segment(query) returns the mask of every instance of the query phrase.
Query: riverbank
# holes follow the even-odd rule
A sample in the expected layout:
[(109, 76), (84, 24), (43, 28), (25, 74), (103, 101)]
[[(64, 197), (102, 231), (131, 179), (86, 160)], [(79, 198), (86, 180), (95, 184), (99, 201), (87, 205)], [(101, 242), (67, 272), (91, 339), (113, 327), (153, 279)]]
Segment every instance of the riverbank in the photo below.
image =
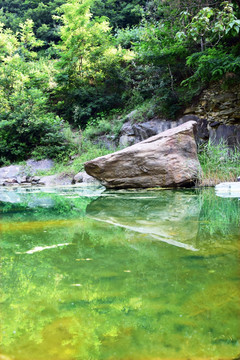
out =
[[(73, 158), (69, 160), (54, 162), (50, 160), (44, 160), (38, 161), (30, 160), (20, 164), (0, 168), (0, 185), (12, 185), (19, 186), (34, 185), (46, 185), (51, 186), (58, 185), (68, 185), (81, 182), (89, 183), (95, 180), (84, 172), (84, 162), (99, 156), (106, 155), (114, 150), (99, 145), (88, 143), (88, 147), (85, 148), (85, 152), (80, 155), (75, 154)], [(214, 186), (223, 182), (232, 182), (237, 181), (238, 176), (240, 176), (240, 151), (236, 149), (230, 149), (223, 144), (215, 145), (208, 143), (198, 148), (198, 155), (202, 170), (202, 174), (196, 185), (197, 187)], [(34, 165), (31, 169), (31, 164)], [(8, 178), (8, 183), (5, 182)]]

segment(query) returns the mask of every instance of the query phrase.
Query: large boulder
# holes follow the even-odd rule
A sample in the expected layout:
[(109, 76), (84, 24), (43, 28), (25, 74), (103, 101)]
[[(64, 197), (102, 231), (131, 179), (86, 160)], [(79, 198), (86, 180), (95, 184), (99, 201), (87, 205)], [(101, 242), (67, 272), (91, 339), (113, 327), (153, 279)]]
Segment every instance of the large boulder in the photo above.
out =
[(197, 148), (194, 135), (196, 125), (196, 121), (190, 121), (175, 128), (163, 132), (146, 140), (114, 153), (100, 157), (85, 163), (85, 169), (88, 174), (100, 180), (102, 184), (108, 188), (141, 188), (186, 186), (195, 182), (199, 177), (201, 170), (197, 155)]

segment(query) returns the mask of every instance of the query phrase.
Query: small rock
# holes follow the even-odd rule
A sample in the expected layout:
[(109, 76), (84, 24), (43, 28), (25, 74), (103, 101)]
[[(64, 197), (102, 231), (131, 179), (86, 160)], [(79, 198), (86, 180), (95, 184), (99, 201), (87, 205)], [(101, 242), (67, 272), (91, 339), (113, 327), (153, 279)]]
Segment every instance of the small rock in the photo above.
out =
[(84, 171), (85, 172), (80, 172), (74, 176), (72, 183), (74, 184), (79, 183), (98, 183), (99, 185), (99, 181), (97, 180), (93, 177), (89, 175)]
[(38, 183), (40, 185), (50, 186), (65, 185), (70, 185), (72, 184), (73, 176), (68, 174), (62, 173), (58, 174), (41, 177)]
[(82, 183), (83, 181), (83, 172), (80, 172), (76, 174), (73, 179), (73, 184), (78, 183)]

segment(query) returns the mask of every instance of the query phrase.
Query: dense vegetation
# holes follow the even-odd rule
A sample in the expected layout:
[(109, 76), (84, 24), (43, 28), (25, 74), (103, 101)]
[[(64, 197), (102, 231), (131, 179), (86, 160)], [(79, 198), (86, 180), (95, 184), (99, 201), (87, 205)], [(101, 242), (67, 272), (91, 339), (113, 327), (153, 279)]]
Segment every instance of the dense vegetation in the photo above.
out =
[(178, 116), (184, 107), (212, 81), (238, 82), (240, 74), (239, 38), (240, 26), (240, 12), (239, 1), (200, 0), (194, 2), (177, 0), (171, 1), (151, 0), (147, 1), (139, 0), (126, 1), (110, 0), (44, 0), (40, 2), (36, 0), (16, 0), (10, 1), (0, 0), (0, 104), (0, 164), (22, 160), (30, 156), (40, 157), (68, 157), (82, 148), (73, 136), (69, 126), (76, 131), (103, 118), (133, 109), (143, 103), (150, 116), (162, 114), (170, 118)]

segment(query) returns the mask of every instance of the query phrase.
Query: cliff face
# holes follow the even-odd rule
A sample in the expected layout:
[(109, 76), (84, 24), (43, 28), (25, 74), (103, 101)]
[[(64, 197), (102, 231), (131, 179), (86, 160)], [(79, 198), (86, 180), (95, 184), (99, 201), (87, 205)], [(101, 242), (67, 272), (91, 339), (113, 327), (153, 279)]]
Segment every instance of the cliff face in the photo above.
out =
[(233, 86), (226, 90), (221, 88), (220, 84), (215, 84), (203, 91), (197, 103), (191, 107), (186, 109), (184, 113), (185, 115), (189, 114), (198, 116), (201, 119), (205, 120), (211, 141), (218, 143), (223, 140), (227, 142), (228, 145), (233, 146), (240, 146), (240, 84)]
[(205, 143), (209, 140), (214, 144), (218, 144), (224, 142), (231, 147), (238, 147), (240, 150), (240, 84), (233, 86), (229, 89), (223, 89), (220, 83), (214, 85), (203, 91), (201, 95), (195, 103), (190, 107), (186, 109), (182, 117), (178, 118), (177, 120), (167, 119), (158, 115), (150, 119), (140, 120), (141, 116), (138, 117), (138, 108), (125, 116), (125, 121), (117, 137), (113, 135), (107, 138), (106, 134), (96, 137), (95, 143), (102, 142), (107, 148), (109, 145), (113, 148), (117, 146), (121, 148), (135, 144), (169, 129), (173, 128), (189, 121), (193, 120), (197, 122), (197, 128), (196, 139), (198, 144)]

